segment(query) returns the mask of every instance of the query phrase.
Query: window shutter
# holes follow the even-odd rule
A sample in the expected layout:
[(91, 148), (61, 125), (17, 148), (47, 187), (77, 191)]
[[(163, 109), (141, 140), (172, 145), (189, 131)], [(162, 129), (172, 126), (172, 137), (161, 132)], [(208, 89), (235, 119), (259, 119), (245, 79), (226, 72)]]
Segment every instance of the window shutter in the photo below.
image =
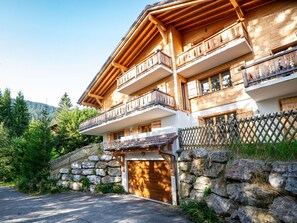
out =
[(192, 81), (191, 81), (187, 83), (188, 93), (189, 100), (190, 99), (196, 97), (199, 95), (198, 81), (196, 80)]
[(151, 125), (152, 131), (154, 129), (161, 128), (161, 121), (155, 121), (157, 122), (152, 122)]

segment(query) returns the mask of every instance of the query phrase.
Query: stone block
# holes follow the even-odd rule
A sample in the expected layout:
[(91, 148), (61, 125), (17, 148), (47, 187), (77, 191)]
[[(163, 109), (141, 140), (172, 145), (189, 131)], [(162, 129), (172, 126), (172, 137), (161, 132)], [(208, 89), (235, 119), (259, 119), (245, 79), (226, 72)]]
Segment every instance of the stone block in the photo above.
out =
[(96, 184), (100, 184), (101, 182), (101, 177), (100, 176), (92, 175), (88, 175), (87, 177), (91, 183)]
[(199, 148), (201, 149), (196, 149), (192, 151), (192, 156), (194, 159), (198, 159), (205, 158), (208, 156), (208, 150), (203, 148)]
[(107, 163), (103, 161), (98, 161), (95, 166), (97, 168), (101, 169), (105, 169), (107, 167)]
[(285, 190), (294, 194), (295, 195), (297, 195), (297, 177), (288, 177), (286, 181)]
[(96, 186), (94, 185), (90, 185), (90, 188), (89, 189), (91, 193), (95, 193), (96, 191)]
[(276, 161), (278, 162), (273, 162), (272, 165), (272, 172), (283, 173), (287, 172), (288, 168), (288, 162), (284, 162)]
[(62, 186), (60, 187), (68, 188), (70, 184), (69, 181), (61, 181), (61, 180), (57, 182), (57, 186)]
[(82, 162), (82, 168), (84, 169), (88, 169), (96, 167), (95, 166), (95, 162)]
[(228, 199), (221, 197), (215, 194), (211, 194), (211, 195), (205, 198), (206, 204), (207, 202), (208, 207), (212, 208), (217, 214), (224, 215), (230, 215), (237, 209), (233, 202)]
[(206, 160), (204, 159), (195, 159), (194, 161), (193, 159), (191, 166), (190, 173), (194, 174), (196, 176), (201, 176), (203, 174), (206, 164)]
[(201, 176), (202, 177), (197, 177), (197, 178), (194, 184), (193, 185), (193, 186), (195, 190), (199, 190), (200, 192), (204, 192), (206, 188), (207, 189), (211, 187), (211, 179), (207, 177)]
[(69, 173), (69, 169), (67, 168), (61, 168), (59, 172), (62, 174), (68, 174)]
[(246, 159), (239, 159), (241, 160), (236, 160), (232, 161), (227, 165), (226, 170), (225, 177), (228, 179), (240, 181), (250, 181), (255, 177), (263, 179), (268, 179), (270, 170), (271, 170), (271, 166), (270, 163), (265, 162), (256, 160), (257, 161)]
[(184, 198), (189, 197), (191, 188), (192, 187), (191, 185), (187, 183), (181, 182), (180, 185), (180, 194), (181, 198)]
[(101, 182), (104, 184), (117, 183), (121, 182), (123, 180), (121, 179), (123, 178), (119, 177), (106, 176), (101, 178)]
[(71, 172), (74, 176), (75, 175), (81, 174), (82, 170), (81, 172), (81, 169), (72, 169)]
[(93, 175), (94, 173), (94, 169), (83, 169), (82, 171), (82, 175), (86, 176), (87, 175)]
[(178, 167), (180, 171), (183, 171), (188, 172), (190, 170), (191, 166), (191, 162), (178, 162)]
[(208, 155), (208, 157), (211, 162), (215, 162), (224, 163), (228, 161), (230, 157), (230, 152), (225, 150), (218, 150), (216, 151), (210, 151)]
[(107, 165), (107, 166), (112, 167), (120, 167), (121, 166), (119, 162), (115, 160), (112, 160), (108, 162)]
[(238, 216), (240, 220), (240, 222), (249, 223), (280, 223), (274, 216), (269, 213), (268, 213), (266, 209), (258, 208), (250, 206), (243, 206), (238, 209)]
[(211, 192), (223, 197), (228, 197), (227, 192), (227, 184), (226, 180), (222, 177), (217, 179), (212, 179), (211, 182), (211, 188), (210, 186)]
[(297, 203), (296, 199), (294, 199), (288, 196), (284, 197), (279, 197), (275, 198), (272, 204), (271, 206), (270, 204), (269, 211), (270, 213), (284, 222), (289, 223), (296, 223), (297, 221)]
[(213, 178), (217, 178), (220, 174), (221, 173), (222, 173), (225, 168), (225, 165), (220, 163), (211, 163), (211, 166), (208, 167), (204, 169), (203, 173), (202, 175)]
[(181, 152), (179, 156), (178, 161), (191, 161), (191, 155), (192, 151), (190, 150), (185, 150)]
[(113, 176), (121, 176), (121, 168), (118, 168), (108, 167), (108, 175)]
[(112, 160), (112, 156), (111, 155), (103, 154), (100, 158), (101, 161), (111, 161)]
[(49, 179), (58, 180), (61, 178), (61, 174), (56, 172), (57, 173), (51, 172), (49, 178)]
[(193, 189), (190, 193), (190, 198), (192, 199), (196, 199), (194, 200), (200, 201), (204, 199), (204, 193), (200, 191)]
[(81, 169), (81, 162), (75, 162), (71, 163), (71, 168), (74, 169)]
[(95, 155), (92, 155), (88, 157), (88, 160), (91, 161), (99, 161), (99, 156)]
[(103, 169), (96, 169), (96, 175), (101, 176), (106, 176), (106, 171)]
[(70, 175), (66, 174), (62, 174), (61, 179), (63, 181), (70, 181), (71, 179)]
[(269, 178), (269, 182), (270, 184), (273, 188), (274, 189), (279, 192), (285, 192), (285, 188), (284, 188), (285, 186), (286, 178), (283, 173), (273, 172), (275, 173), (270, 173)]
[(190, 174), (184, 173), (182, 173), (179, 177), (180, 181), (183, 182), (190, 184), (192, 184), (195, 180), (195, 176)]
[(231, 184), (227, 184), (227, 193), (230, 199), (231, 199), (240, 203), (240, 204), (247, 205), (255, 206), (264, 208), (271, 204), (273, 200), (278, 194), (275, 190), (271, 189), (270, 185), (264, 184), (259, 184), (239, 183), (235, 183)]
[(79, 182), (82, 177), (81, 175), (73, 175), (72, 180), (75, 182)]
[(70, 184), (70, 188), (75, 191), (79, 191), (82, 190), (82, 183), (76, 182), (74, 182)]

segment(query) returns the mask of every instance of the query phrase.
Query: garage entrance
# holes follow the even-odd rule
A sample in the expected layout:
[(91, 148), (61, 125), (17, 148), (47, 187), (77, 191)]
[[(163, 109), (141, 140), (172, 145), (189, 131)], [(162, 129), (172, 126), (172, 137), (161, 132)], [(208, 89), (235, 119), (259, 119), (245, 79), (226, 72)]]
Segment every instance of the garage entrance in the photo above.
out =
[(147, 160), (145, 161), (128, 161), (128, 182), (129, 192), (143, 197), (168, 203), (172, 203), (171, 174), (170, 167), (166, 161)]

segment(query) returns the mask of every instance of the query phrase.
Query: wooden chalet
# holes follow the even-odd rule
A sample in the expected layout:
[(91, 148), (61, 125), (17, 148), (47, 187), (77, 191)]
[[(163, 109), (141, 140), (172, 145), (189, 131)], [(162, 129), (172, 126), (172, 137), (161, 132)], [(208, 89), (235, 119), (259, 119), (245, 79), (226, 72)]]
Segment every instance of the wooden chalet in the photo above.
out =
[(104, 149), (112, 152), (122, 165), (123, 177), (123, 185), (127, 191), (151, 199), (177, 204), (178, 190), (176, 183), (176, 152), (179, 148), (176, 138), (177, 128), (201, 125), (207, 123), (215, 123), (233, 118), (242, 118), (264, 113), (297, 108), (297, 1), (255, 0), (166, 0), (148, 6), (144, 9), (86, 89), (78, 101), (79, 104), (100, 109), (101, 114), (80, 124), (80, 134), (103, 135), (104, 140), (103, 145)]

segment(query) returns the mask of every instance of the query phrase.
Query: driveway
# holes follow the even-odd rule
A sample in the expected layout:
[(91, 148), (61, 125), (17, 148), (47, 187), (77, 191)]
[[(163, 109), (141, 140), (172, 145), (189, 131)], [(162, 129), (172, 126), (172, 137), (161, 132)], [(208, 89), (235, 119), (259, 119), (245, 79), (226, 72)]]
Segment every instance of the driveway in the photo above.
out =
[(109, 223), (121, 222), (122, 223), (164, 223), (181, 222), (186, 223), (191, 222), (182, 214), (178, 208), (171, 206), (160, 204), (130, 195), (109, 195), (105, 196), (80, 192), (70, 192), (52, 195), (32, 196), (28, 196), (13, 189), (5, 187), (0, 187), (0, 222), (10, 223), (15, 222), (61, 222), (90, 223), (90, 222)]

